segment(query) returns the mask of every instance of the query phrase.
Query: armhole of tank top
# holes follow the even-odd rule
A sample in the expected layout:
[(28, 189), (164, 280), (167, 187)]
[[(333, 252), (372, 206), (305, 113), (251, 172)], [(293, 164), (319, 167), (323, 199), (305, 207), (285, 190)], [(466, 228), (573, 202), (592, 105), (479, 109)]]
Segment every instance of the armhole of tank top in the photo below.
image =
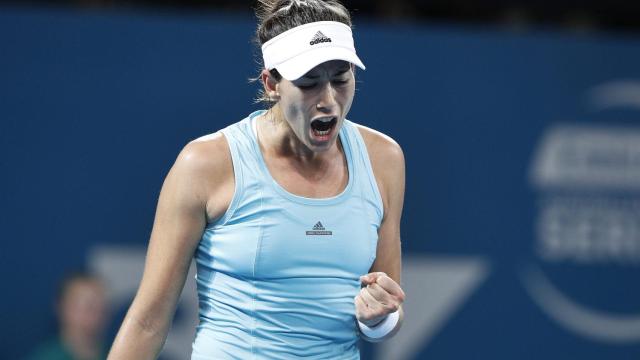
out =
[(257, 126), (257, 121), (256, 117), (252, 117), (251, 119), (250, 117), (250, 127), (255, 139), (258, 139)]
[(384, 216), (384, 207), (380, 191), (373, 170), (369, 156), (368, 149), (360, 131), (356, 125), (352, 123), (350, 127), (353, 134), (358, 144), (361, 149), (362, 159), (364, 163), (367, 176), (371, 191), (375, 199), (377, 206), (378, 215), (381, 222)]
[(232, 163), (234, 178), (234, 190), (232, 198), (226, 211), (220, 218), (215, 221), (208, 224), (206, 228), (211, 228), (223, 225), (232, 217), (242, 196), (243, 182), (242, 166), (238, 164), (239, 156), (235, 145), (229, 133), (231, 129), (223, 129), (221, 132), (227, 141), (229, 153)]

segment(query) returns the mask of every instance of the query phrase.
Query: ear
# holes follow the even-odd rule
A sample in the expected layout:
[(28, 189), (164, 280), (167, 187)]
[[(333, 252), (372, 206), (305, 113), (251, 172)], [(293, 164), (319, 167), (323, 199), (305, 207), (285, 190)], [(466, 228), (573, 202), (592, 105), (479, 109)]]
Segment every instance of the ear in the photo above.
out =
[(264, 92), (269, 99), (276, 101), (280, 99), (278, 88), (278, 82), (271, 74), (268, 69), (263, 69), (260, 75), (260, 77), (264, 87)]

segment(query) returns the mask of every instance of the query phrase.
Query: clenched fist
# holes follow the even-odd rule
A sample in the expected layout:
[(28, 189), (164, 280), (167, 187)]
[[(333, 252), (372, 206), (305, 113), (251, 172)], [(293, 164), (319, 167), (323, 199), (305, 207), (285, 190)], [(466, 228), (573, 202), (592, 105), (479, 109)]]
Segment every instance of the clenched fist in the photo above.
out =
[(382, 272), (374, 272), (360, 277), (362, 287), (355, 299), (356, 319), (369, 327), (374, 327), (386, 318), (387, 315), (400, 309), (401, 304), (404, 302), (405, 294), (399, 284)]

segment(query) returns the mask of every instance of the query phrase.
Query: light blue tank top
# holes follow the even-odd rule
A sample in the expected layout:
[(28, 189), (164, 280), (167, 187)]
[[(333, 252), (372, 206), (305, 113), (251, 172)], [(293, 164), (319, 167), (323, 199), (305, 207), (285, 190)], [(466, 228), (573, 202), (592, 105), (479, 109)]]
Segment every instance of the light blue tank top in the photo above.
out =
[(376, 255), (378, 232), (383, 213), (382, 201), (374, 178), (364, 141), (354, 124), (345, 119), (339, 135), (348, 165), (348, 184), (342, 193), (334, 197), (318, 199), (297, 196), (286, 191), (270, 176), (251, 125), (260, 111), (253, 113), (247, 118), (222, 130), (229, 144), (235, 176), (235, 191), (228, 210), (219, 220), (207, 225), (195, 255), (197, 266), (197, 284), (200, 322), (193, 345), (192, 360), (211, 359), (293, 359), (303, 357), (313, 359), (360, 359), (355, 314), (354, 299), (360, 288), (359, 276), (368, 273)]

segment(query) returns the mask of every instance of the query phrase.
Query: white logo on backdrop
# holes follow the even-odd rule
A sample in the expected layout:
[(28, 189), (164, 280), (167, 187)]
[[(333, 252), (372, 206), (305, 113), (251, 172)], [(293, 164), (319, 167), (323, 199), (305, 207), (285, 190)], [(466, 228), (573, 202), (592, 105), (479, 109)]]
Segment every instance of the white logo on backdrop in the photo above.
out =
[[(613, 265), (634, 271), (640, 270), (640, 127), (624, 127), (605, 124), (599, 126), (557, 125), (550, 128), (544, 135), (535, 155), (530, 174), (532, 183), (539, 192), (539, 211), (536, 227), (536, 255), (542, 263), (576, 266)], [(610, 343), (628, 343), (640, 341), (640, 314), (615, 313), (585, 306), (567, 296), (551, 282), (539, 267), (530, 265), (521, 272), (524, 287), (536, 304), (551, 318), (567, 330), (590, 339)], [(597, 111), (615, 108), (640, 109), (640, 82), (616, 81), (596, 87), (589, 92), (590, 105)]]

